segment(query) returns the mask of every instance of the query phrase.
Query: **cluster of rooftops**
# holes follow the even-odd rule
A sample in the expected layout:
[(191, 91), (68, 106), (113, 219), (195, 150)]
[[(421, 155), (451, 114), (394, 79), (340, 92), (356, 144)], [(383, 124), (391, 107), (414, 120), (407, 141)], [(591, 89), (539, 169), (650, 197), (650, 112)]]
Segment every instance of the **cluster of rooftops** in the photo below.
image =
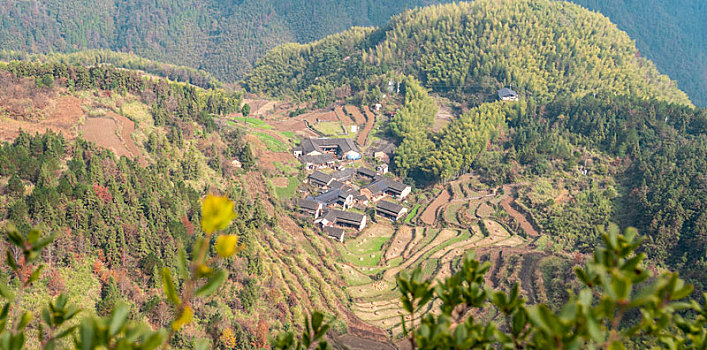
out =
[[(329, 237), (343, 242), (347, 229), (362, 230), (366, 227), (366, 215), (348, 210), (353, 208), (364, 209), (375, 203), (377, 214), (394, 221), (403, 217), (408, 209), (397, 203), (383, 199), (387, 197), (402, 200), (411, 193), (411, 187), (385, 175), (388, 171), (388, 164), (382, 164), (375, 170), (363, 167), (343, 167), (340, 163), (360, 160), (362, 155), (352, 140), (345, 138), (306, 138), (301, 140), (300, 145), (293, 149), (294, 156), (299, 158), (307, 170), (316, 170), (308, 176), (307, 181), (316, 191), (305, 198), (299, 199), (296, 204), (300, 212), (314, 217), (314, 223), (321, 225), (323, 230)], [(319, 169), (334, 168), (335, 172), (325, 173)], [(366, 185), (358, 186), (354, 182), (359, 184), (366, 183)]]
[(306, 138), (301, 141), (299, 146), (293, 149), (294, 156), (300, 159), (307, 169), (320, 169), (328, 167), (334, 167), (338, 160), (358, 160), (363, 157), (351, 138)]
[[(309, 185), (319, 189), (319, 193), (298, 200), (297, 205), (300, 212), (313, 216), (315, 224), (320, 224), (326, 234), (330, 237), (343, 242), (346, 229), (364, 230), (366, 223), (366, 215), (346, 210), (353, 208), (364, 209), (375, 203), (377, 214), (394, 221), (399, 219), (406, 215), (407, 209), (400, 204), (382, 199), (389, 197), (399, 200), (403, 199), (410, 194), (411, 186), (407, 185), (368, 168), (346, 168), (329, 174), (318, 171), (313, 172), (308, 178)], [(366, 185), (360, 188), (353, 184), (354, 179), (360, 182), (370, 182)]]

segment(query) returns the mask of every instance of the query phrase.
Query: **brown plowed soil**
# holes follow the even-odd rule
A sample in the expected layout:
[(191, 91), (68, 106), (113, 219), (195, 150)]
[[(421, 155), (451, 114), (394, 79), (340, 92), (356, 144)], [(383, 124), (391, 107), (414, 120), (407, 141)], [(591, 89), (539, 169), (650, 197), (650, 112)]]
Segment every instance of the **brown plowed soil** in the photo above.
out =
[(47, 117), (38, 121), (24, 121), (7, 118), (2, 118), (0, 125), (0, 140), (5, 141), (9, 141), (13, 140), (19, 135), (20, 129), (31, 134), (38, 133), (43, 133), (49, 130), (63, 135), (68, 139), (74, 139), (77, 135), (76, 126), (84, 114), (81, 108), (81, 102), (78, 98), (71, 96), (62, 96), (57, 99), (54, 108), (48, 106)]
[(118, 156), (124, 156), (129, 157), (133, 156), (118, 136), (118, 126), (116, 120), (107, 116), (102, 117), (92, 117), (87, 119), (82, 126), (83, 137), (87, 140), (95, 143), (105, 148), (112, 150)]
[(437, 210), (443, 205), (447, 204), (450, 200), (451, 197), (448, 190), (445, 188), (440, 194), (425, 210), (420, 217), (421, 221), (425, 224), (431, 226), (435, 223), (437, 216)]
[[(142, 156), (142, 153), (133, 140), (131, 136), (135, 129), (135, 125), (133, 121), (124, 116), (115, 113), (109, 112), (109, 115), (117, 120), (120, 130), (120, 137), (128, 150), (133, 157), (137, 156)], [(141, 157), (140, 162), (143, 166), (147, 165), (143, 158)]]
[(312, 112), (304, 114), (301, 117), (302, 119), (307, 121), (310, 125), (314, 125), (319, 122), (330, 121), (338, 121), (339, 119), (334, 111), (326, 111), (324, 112), (318, 111), (316, 112)]
[(363, 107), (366, 117), (366, 124), (363, 130), (357, 134), (357, 142), (360, 146), (364, 146), (367, 140), (368, 136), (372, 130), (374, 126), (375, 122), (375, 116), (370, 110), (367, 105)]
[(519, 223), (521, 227), (529, 236), (534, 237), (540, 236), (539, 234), (532, 225), (523, 214), (517, 211), (511, 204), (514, 199), (509, 196), (505, 198), (500, 202), (505, 211), (515, 219)]
[(354, 123), (348, 115), (346, 114), (341, 106), (336, 106), (335, 108), (335, 112), (337, 116), (344, 126), (354, 125)]
[(281, 131), (289, 131), (302, 136), (309, 137), (317, 137), (317, 134), (307, 127), (306, 123), (300, 118), (293, 118), (277, 121), (269, 121), (268, 123), (273, 126), (276, 130)]
[[(87, 118), (81, 129), (83, 138), (96, 144), (104, 148), (112, 150), (118, 157), (125, 156), (132, 159), (142, 154), (130, 136), (134, 130), (134, 123), (126, 117), (110, 112), (104, 116)], [(141, 165), (146, 165), (143, 159)]]
[(387, 270), (384, 275), (384, 280), (390, 280), (400, 272), (400, 271), (409, 267), (415, 263), (426, 253), (432, 249), (457, 236), (458, 232), (453, 230), (448, 229), (444, 229), (438, 233), (432, 241), (423, 248), (416, 252), (411, 256), (406, 259), (403, 263), (396, 267)]
[(344, 111), (349, 115), (353, 117), (354, 122), (358, 125), (362, 125), (366, 123), (366, 120), (358, 108), (352, 105), (348, 105), (344, 106)]
[(385, 254), (385, 261), (390, 260), (402, 256), (406, 246), (412, 241), (413, 237), (413, 232), (411, 227), (406, 225), (400, 227), (394, 236), (391, 244)]

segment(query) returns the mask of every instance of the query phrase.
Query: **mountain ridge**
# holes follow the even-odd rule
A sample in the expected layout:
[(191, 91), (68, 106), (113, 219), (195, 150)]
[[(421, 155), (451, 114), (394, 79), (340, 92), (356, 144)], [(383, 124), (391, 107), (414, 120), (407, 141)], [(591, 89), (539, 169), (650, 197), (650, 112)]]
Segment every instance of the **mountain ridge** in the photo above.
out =
[(481, 100), (493, 99), (496, 89), (511, 84), (525, 94), (539, 100), (547, 100), (559, 92), (580, 95), (604, 91), (617, 94), (632, 94), (691, 104), (687, 96), (667, 76), (660, 74), (651, 62), (641, 57), (630, 38), (602, 15), (567, 2), (541, 1), (496, 2), (480, 0), (474, 2), (433, 6), (405, 12), (392, 18), (389, 23), (374, 30), (354, 29), (308, 44), (289, 44), (279, 47), (265, 55), (245, 79), (245, 87), (252, 92), (263, 92), (277, 96), (303, 92), (333, 94), (333, 89), (348, 84), (354, 92), (362, 90), (360, 82), (369, 76), (393, 72), (413, 75), (432, 91), (462, 94), (477, 94)]
[[(385, 24), (391, 16), (413, 7), (451, 2), (446, 0), (428, 0), (382, 1), (360, 0), (343, 4), (326, 0), (314, 2), (286, 0), (215, 2), (198, 2), (191, 0), (154, 2), (102, 0), (94, 3), (82, 0), (61, 1), (25, 1), (9, 0), (0, 9), (0, 35), (1, 49), (37, 53), (82, 51), (88, 49), (109, 49), (122, 52), (132, 52), (150, 59), (206, 70), (221, 80), (233, 82), (244, 76), (256, 61), (270, 49), (286, 42), (306, 43), (357, 26), (375, 26)], [(707, 51), (705, 45), (695, 41), (693, 34), (700, 31), (700, 23), (704, 23), (705, 5), (698, 0), (682, 0), (669, 6), (660, 0), (648, 2), (595, 0), (577, 0), (573, 2), (603, 13), (635, 39), (641, 51), (680, 84), (698, 105), (707, 105), (707, 69), (704, 64)], [(39, 29), (34, 35), (25, 30), (29, 25)]]

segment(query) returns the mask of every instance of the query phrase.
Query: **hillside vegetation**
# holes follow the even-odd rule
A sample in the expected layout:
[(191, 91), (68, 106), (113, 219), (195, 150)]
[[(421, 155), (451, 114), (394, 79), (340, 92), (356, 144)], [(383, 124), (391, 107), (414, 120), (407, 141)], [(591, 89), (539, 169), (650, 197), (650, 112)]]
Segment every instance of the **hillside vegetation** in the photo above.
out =
[[(72, 128), (61, 129), (62, 134), (41, 130), (45, 135), (23, 133), (9, 138), (0, 132), (4, 141), (0, 146), (0, 226), (15, 223), (21, 233), (33, 226), (58, 237), (42, 258), (48, 265), (32, 292), (25, 294), (18, 303), (24, 310), (38, 311), (49, 298), (63, 292), (88, 315), (107, 315), (117, 304), (128, 303), (132, 318), (158, 328), (169, 324), (172, 311), (163, 296), (160, 269), (169, 268), (176, 276), (181, 252), (205, 236), (200, 227), (200, 199), (207, 191), (225, 194), (235, 202), (236, 219), (225, 233), (238, 235), (245, 248), (235, 259), (219, 263), (219, 267), (231, 271), (217, 297), (193, 305), (195, 322), (174, 337), (171, 344), (175, 348), (193, 347), (196, 338), (211, 338), (216, 345), (224, 331), (246, 349), (265, 347), (270, 333), (299, 328), (307, 311), (317, 309), (337, 318), (336, 331), (354, 330), (361, 321), (345, 313), (346, 296), (333, 259), (335, 252), (330, 243), (288, 216), (276, 196), (266, 172), (257, 170), (253, 153), (263, 155), (268, 150), (246, 135), (243, 129), (221, 121), (224, 116), (234, 112), (241, 102), (239, 94), (217, 90), (205, 90), (186, 84), (169, 82), (124, 69), (18, 62), (2, 65), (2, 81), (15, 95), (3, 96), (0, 107), (4, 127), (22, 122), (26, 125), (55, 120), (56, 114), (44, 112), (61, 99), (77, 100), (81, 108)], [(120, 142), (137, 145), (138, 155), (118, 157), (101, 138), (92, 144), (85, 124), (95, 120), (129, 120), (138, 126)], [(0, 283), (16, 292), (20, 283), (9, 269), (1, 268)], [(38, 112), (30, 118), (22, 113), (22, 107)], [(9, 242), (1, 241), (0, 250), (9, 250)], [(232, 161), (237, 159), (245, 169), (234, 167)]]
[(679, 87), (688, 93), (693, 101), (700, 106), (707, 106), (707, 41), (700, 39), (707, 23), (707, 2), (700, 0), (651, 0), (643, 1), (619, 0), (573, 0), (573, 2), (606, 15), (621, 29), (627, 32), (635, 41), (642, 55), (653, 60), (660, 70), (679, 82)]
[(393, 18), (387, 25), (373, 31), (355, 29), (311, 44), (301, 45), (289, 44), (269, 52), (247, 77), (245, 84), (250, 91), (266, 93), (277, 96), (294, 92), (307, 91), (317, 98), (322, 94), (333, 94), (335, 88), (346, 85), (353, 91), (362, 90), (361, 80), (372, 75), (393, 71), (413, 75), (433, 91), (471, 95), (469, 102), (473, 104), (495, 98), (496, 88), (511, 85), (524, 96), (540, 101), (550, 101), (557, 93), (568, 93), (574, 96), (602, 92), (647, 97), (688, 104), (688, 97), (667, 77), (659, 73), (651, 62), (640, 57), (631, 39), (603, 16), (569, 3), (546, 1), (525, 1), (502, 2), (482, 0), (476, 2), (434, 6), (406, 12)]
[(95, 1), (77, 0), (23, 1), (9, 0), (0, 5), (0, 49), (34, 53), (67, 52), (90, 49), (109, 49), (122, 52), (133, 52), (141, 56), (164, 62), (204, 69), (224, 80), (235, 81), (248, 71), (254, 61), (275, 46), (288, 42), (308, 42), (358, 25), (368, 26), (382, 24), (391, 16), (411, 7), (426, 5), (435, 2), (428, 0), (387, 0), (383, 1), (363, 0), (350, 2), (330, 1), (294, 1), (290, 0), (246, 1), (188, 0), (151, 1), (131, 0), (127, 1), (105, 0)]
[[(705, 110), (693, 108), (684, 93), (639, 54), (632, 41), (604, 17), (569, 3), (544, 1), (480, 2), (433, 6), (404, 13), (379, 29), (356, 29), (305, 45), (287, 44), (268, 53), (246, 80), (246, 87), (252, 91), (294, 97), (325, 105), (339, 98), (366, 103), (395, 104), (395, 113), (383, 127), (386, 135), (397, 143), (392, 166), (393, 172), (422, 186), (444, 184), (466, 173), (480, 174), (486, 183), (516, 185), (514, 205), (527, 213), (544, 237), (540, 243), (555, 251), (588, 252), (600, 242), (598, 229), (613, 221), (637, 226), (648, 239), (646, 254), (658, 265), (678, 269), (703, 289), (705, 258), (705, 181), (704, 177), (707, 116)], [(438, 112), (436, 96), (441, 95), (459, 104), (457, 115), (438, 131), (430, 131)], [(521, 101), (512, 103), (497, 102), (496, 89), (509, 84), (520, 92)], [(448, 222), (458, 221), (460, 205), (448, 207)], [(393, 92), (385, 91), (390, 80), (397, 83)]]
[[(326, 0), (313, 2), (287, 0), (249, 1), (162, 1), (158, 2), (102, 0), (95, 2), (80, 0), (19, 1), (8, 0), (0, 8), (0, 49), (32, 53), (71, 52), (93, 49), (108, 49), (120, 52), (128, 52), (159, 61), (206, 70), (221, 80), (233, 83), (249, 72), (255, 61), (275, 46), (289, 42), (306, 43), (357, 26), (376, 26), (385, 24), (390, 17), (410, 8), (452, 2), (448, 0), (362, 0), (345, 2)], [(694, 102), (700, 105), (707, 105), (707, 46), (699, 39), (707, 12), (701, 0), (651, 1), (574, 0), (573, 2), (604, 14), (636, 40), (642, 54), (655, 62), (661, 71), (676, 79)]]
[(64, 54), (60, 53), (40, 54), (28, 54), (24, 52), (14, 51), (0, 51), (0, 59), (8, 61), (17, 60), (47, 63), (57, 63), (73, 65), (93, 66), (98, 65), (107, 65), (132, 70), (139, 70), (149, 74), (152, 74), (172, 80), (183, 82), (187, 82), (193, 85), (205, 88), (220, 86), (222, 84), (208, 73), (197, 69), (154, 61), (131, 54), (120, 53), (107, 50), (84, 50), (86, 51)]

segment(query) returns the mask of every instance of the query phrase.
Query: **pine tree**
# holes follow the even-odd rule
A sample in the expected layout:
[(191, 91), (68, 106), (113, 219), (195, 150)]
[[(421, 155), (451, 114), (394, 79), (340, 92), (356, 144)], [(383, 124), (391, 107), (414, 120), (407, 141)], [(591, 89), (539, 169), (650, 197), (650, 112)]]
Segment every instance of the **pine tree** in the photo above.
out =
[(25, 189), (24, 185), (22, 181), (17, 174), (13, 174), (8, 181), (7, 190), (8, 190), (8, 194), (15, 197), (19, 197), (24, 195)]

